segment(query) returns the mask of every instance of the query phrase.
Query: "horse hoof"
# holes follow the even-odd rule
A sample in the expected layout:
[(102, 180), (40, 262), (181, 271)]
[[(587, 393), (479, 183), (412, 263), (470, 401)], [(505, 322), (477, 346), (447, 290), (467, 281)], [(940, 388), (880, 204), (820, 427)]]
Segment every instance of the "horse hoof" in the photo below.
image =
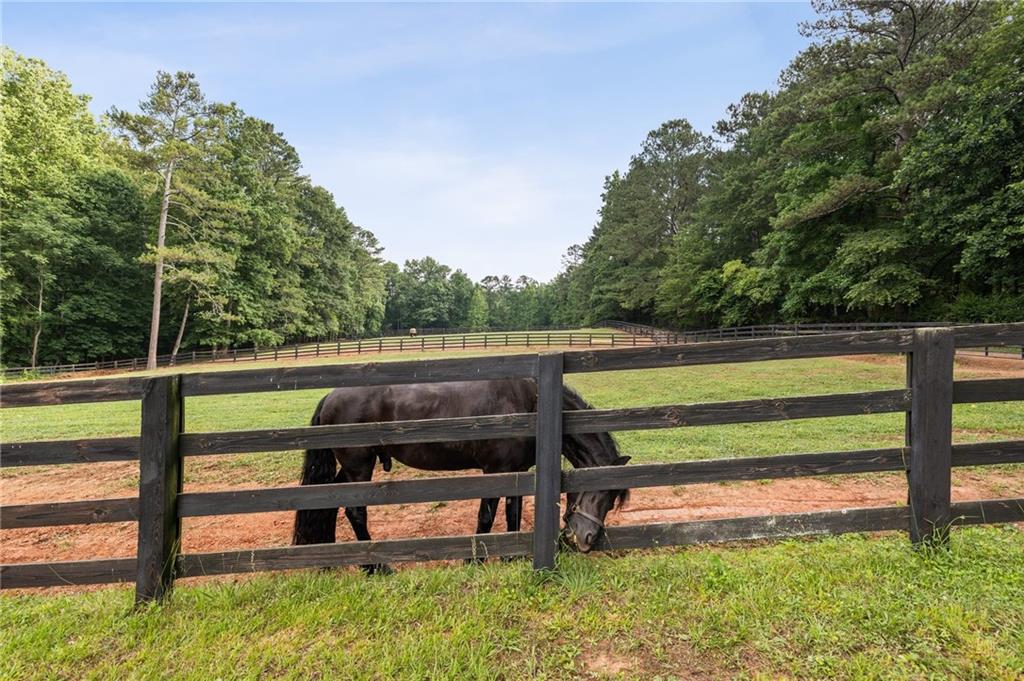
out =
[(367, 575), (377, 575), (386, 576), (394, 573), (394, 569), (387, 564), (381, 563), (383, 564), (375, 564), (362, 566)]
[(482, 565), (485, 561), (485, 557), (477, 557), (475, 558), (468, 558), (464, 559), (464, 565)]

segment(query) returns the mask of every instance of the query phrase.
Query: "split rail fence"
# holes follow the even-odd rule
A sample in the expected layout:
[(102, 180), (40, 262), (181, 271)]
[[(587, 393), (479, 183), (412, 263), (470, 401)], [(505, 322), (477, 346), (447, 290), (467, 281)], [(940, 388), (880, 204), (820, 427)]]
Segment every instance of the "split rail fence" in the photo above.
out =
[[(909, 505), (819, 512), (609, 527), (595, 548), (605, 550), (867, 531), (906, 530), (913, 541), (943, 540), (951, 526), (1024, 521), (1024, 497), (951, 503), (951, 467), (1024, 463), (1024, 440), (952, 445), (952, 404), (1024, 400), (1024, 378), (953, 381), (954, 348), (1024, 343), (1024, 323), (1014, 324), (910, 329), (486, 357), (266, 369), (58, 382), (15, 383), (3, 387), (2, 408), (140, 399), (142, 416), (140, 436), (3, 444), (0, 465), (7, 467), (139, 460), (140, 482), (137, 497), (0, 507), (0, 527), (5, 529), (89, 523), (138, 522), (138, 543), (135, 557), (1, 565), (0, 588), (18, 588), (135, 581), (138, 601), (160, 598), (175, 578), (383, 562), (463, 559), (490, 556), (532, 556), (536, 569), (553, 569), (558, 545), (560, 499), (563, 492), (906, 470), (909, 488)], [(907, 356), (907, 386), (893, 390), (635, 408), (562, 411), (561, 385), (565, 374), (897, 352)], [(224, 432), (190, 432), (184, 429), (186, 398), (211, 395), (523, 377), (538, 381), (537, 413)], [(533, 472), (210, 492), (183, 492), (183, 463), (192, 457), (329, 447), (507, 438), (535, 437), (538, 463)], [(181, 521), (185, 517), (385, 504), (399, 504), (527, 495), (535, 497), (534, 531), (186, 553), (180, 553)], [(906, 446), (895, 448), (561, 470), (562, 434), (700, 426), (881, 413), (906, 412)]]

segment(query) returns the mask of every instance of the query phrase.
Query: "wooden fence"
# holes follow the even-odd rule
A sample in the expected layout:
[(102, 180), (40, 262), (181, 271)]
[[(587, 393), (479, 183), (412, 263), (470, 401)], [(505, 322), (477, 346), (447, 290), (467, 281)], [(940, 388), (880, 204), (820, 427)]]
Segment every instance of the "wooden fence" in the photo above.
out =
[[(270, 348), (229, 348), (218, 350), (196, 350), (157, 356), (157, 366), (161, 368), (215, 362), (234, 363), (256, 361), (271, 361), (355, 355), (390, 352), (407, 352), (492, 349), (501, 347), (608, 346), (613, 347), (647, 345), (664, 341), (640, 334), (629, 336), (611, 331), (545, 330), (525, 331), (473, 332), (450, 334), (446, 333), (366, 338), (362, 339), (308, 342)], [(31, 367), (2, 367), (2, 374), (9, 379), (29, 374), (47, 375), (51, 376), (96, 371), (133, 371), (146, 369), (146, 358), (133, 358)]]
[[(596, 327), (610, 328), (645, 337), (659, 343), (688, 343), (721, 340), (795, 336), (882, 330), (968, 326), (964, 324), (959, 325), (949, 322), (893, 322), (873, 323), (865, 322), (772, 324), (679, 331), (663, 329), (646, 325), (612, 320), (603, 320), (596, 323)], [(960, 348), (958, 352), (1003, 358), (1024, 359), (1024, 346), (981, 346), (974, 348)]]
[[(0, 586), (10, 588), (134, 581), (138, 601), (159, 598), (177, 577), (387, 562), (531, 555), (538, 570), (555, 567), (561, 493), (710, 482), (895, 471), (907, 471), (910, 505), (699, 521), (609, 527), (595, 548), (618, 549), (881, 530), (907, 530), (914, 542), (943, 537), (952, 525), (1024, 521), (1024, 497), (950, 503), (951, 467), (1024, 463), (1024, 440), (952, 445), (952, 404), (1024, 400), (1024, 378), (953, 381), (954, 348), (1024, 342), (1024, 323), (867, 332), (470, 358), (284, 368), (6, 385), (0, 403), (3, 408), (140, 399), (142, 418), (140, 436), (4, 444), (0, 465), (5, 467), (139, 460), (139, 495), (128, 498), (0, 506), (0, 528), (135, 521), (139, 524), (136, 557), (1, 565)], [(535, 377), (539, 393), (537, 413), (211, 433), (184, 430), (186, 398), (209, 395), (517, 377)], [(564, 374), (882, 353), (907, 355), (907, 385), (896, 390), (635, 408), (562, 411), (561, 388)], [(535, 436), (538, 462), (534, 472), (211, 492), (182, 492), (182, 466), (187, 457), (328, 447), (486, 439)], [(192, 554), (179, 552), (182, 517), (383, 504), (397, 504), (528, 495), (535, 498), (534, 531), (249, 549)], [(880, 413), (907, 413), (906, 447), (896, 448), (561, 470), (561, 434), (699, 426)]]

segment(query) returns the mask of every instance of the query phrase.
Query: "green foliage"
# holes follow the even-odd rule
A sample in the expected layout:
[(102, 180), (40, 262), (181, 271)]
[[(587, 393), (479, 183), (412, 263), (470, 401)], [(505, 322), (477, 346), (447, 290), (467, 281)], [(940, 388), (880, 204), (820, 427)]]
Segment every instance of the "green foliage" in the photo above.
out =
[[(0, 302), (3, 364), (53, 363), (140, 355), (144, 349), (155, 264), (162, 263), (164, 290), (160, 318), (174, 322), (160, 325), (160, 351), (170, 351), (181, 329), (185, 347), (277, 344), (306, 337), (328, 337), (376, 333), (384, 322), (385, 274), (375, 237), (352, 223), (330, 194), (299, 173), (301, 162), (293, 146), (269, 123), (250, 116), (236, 106), (207, 102), (193, 74), (160, 72), (137, 114), (113, 109), (107, 118), (111, 132), (104, 131), (87, 110), (87, 99), (72, 93), (69, 79), (40, 62), (3, 49), (4, 75), (0, 122), (0, 200), (4, 206), (3, 251), (0, 260)], [(157, 232), (161, 212), (166, 212), (166, 238), (161, 245)]]
[[(578, 257), (552, 284), (569, 304), (560, 317), (579, 323), (612, 316), (677, 327), (712, 326), (776, 321), (925, 319), (943, 315), (953, 320), (1021, 318), (1016, 301), (1024, 285), (1024, 135), (1021, 100), (1024, 83), (1024, 8), (1022, 4), (931, 3), (925, 6), (893, 1), (820, 0), (814, 4), (820, 18), (801, 27), (813, 41), (782, 74), (778, 92), (746, 94), (715, 127), (718, 148), (708, 148), (699, 134), (675, 120), (650, 133), (626, 174), (614, 173), (607, 179), (599, 223)], [(691, 145), (677, 143), (687, 130)]]

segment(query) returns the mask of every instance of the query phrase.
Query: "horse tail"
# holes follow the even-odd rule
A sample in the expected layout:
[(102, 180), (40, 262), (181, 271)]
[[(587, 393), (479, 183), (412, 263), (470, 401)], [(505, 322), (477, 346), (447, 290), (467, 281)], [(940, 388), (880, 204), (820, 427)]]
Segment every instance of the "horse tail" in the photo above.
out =
[[(293, 545), (307, 544), (332, 543), (335, 542), (338, 508), (320, 509), (300, 510), (296, 512), (293, 533)], [(331, 449), (310, 449), (305, 451), (301, 481), (301, 485), (334, 483), (337, 473), (335, 455)], [(326, 396), (318, 404), (311, 421), (311, 425), (320, 425), (320, 415)]]

